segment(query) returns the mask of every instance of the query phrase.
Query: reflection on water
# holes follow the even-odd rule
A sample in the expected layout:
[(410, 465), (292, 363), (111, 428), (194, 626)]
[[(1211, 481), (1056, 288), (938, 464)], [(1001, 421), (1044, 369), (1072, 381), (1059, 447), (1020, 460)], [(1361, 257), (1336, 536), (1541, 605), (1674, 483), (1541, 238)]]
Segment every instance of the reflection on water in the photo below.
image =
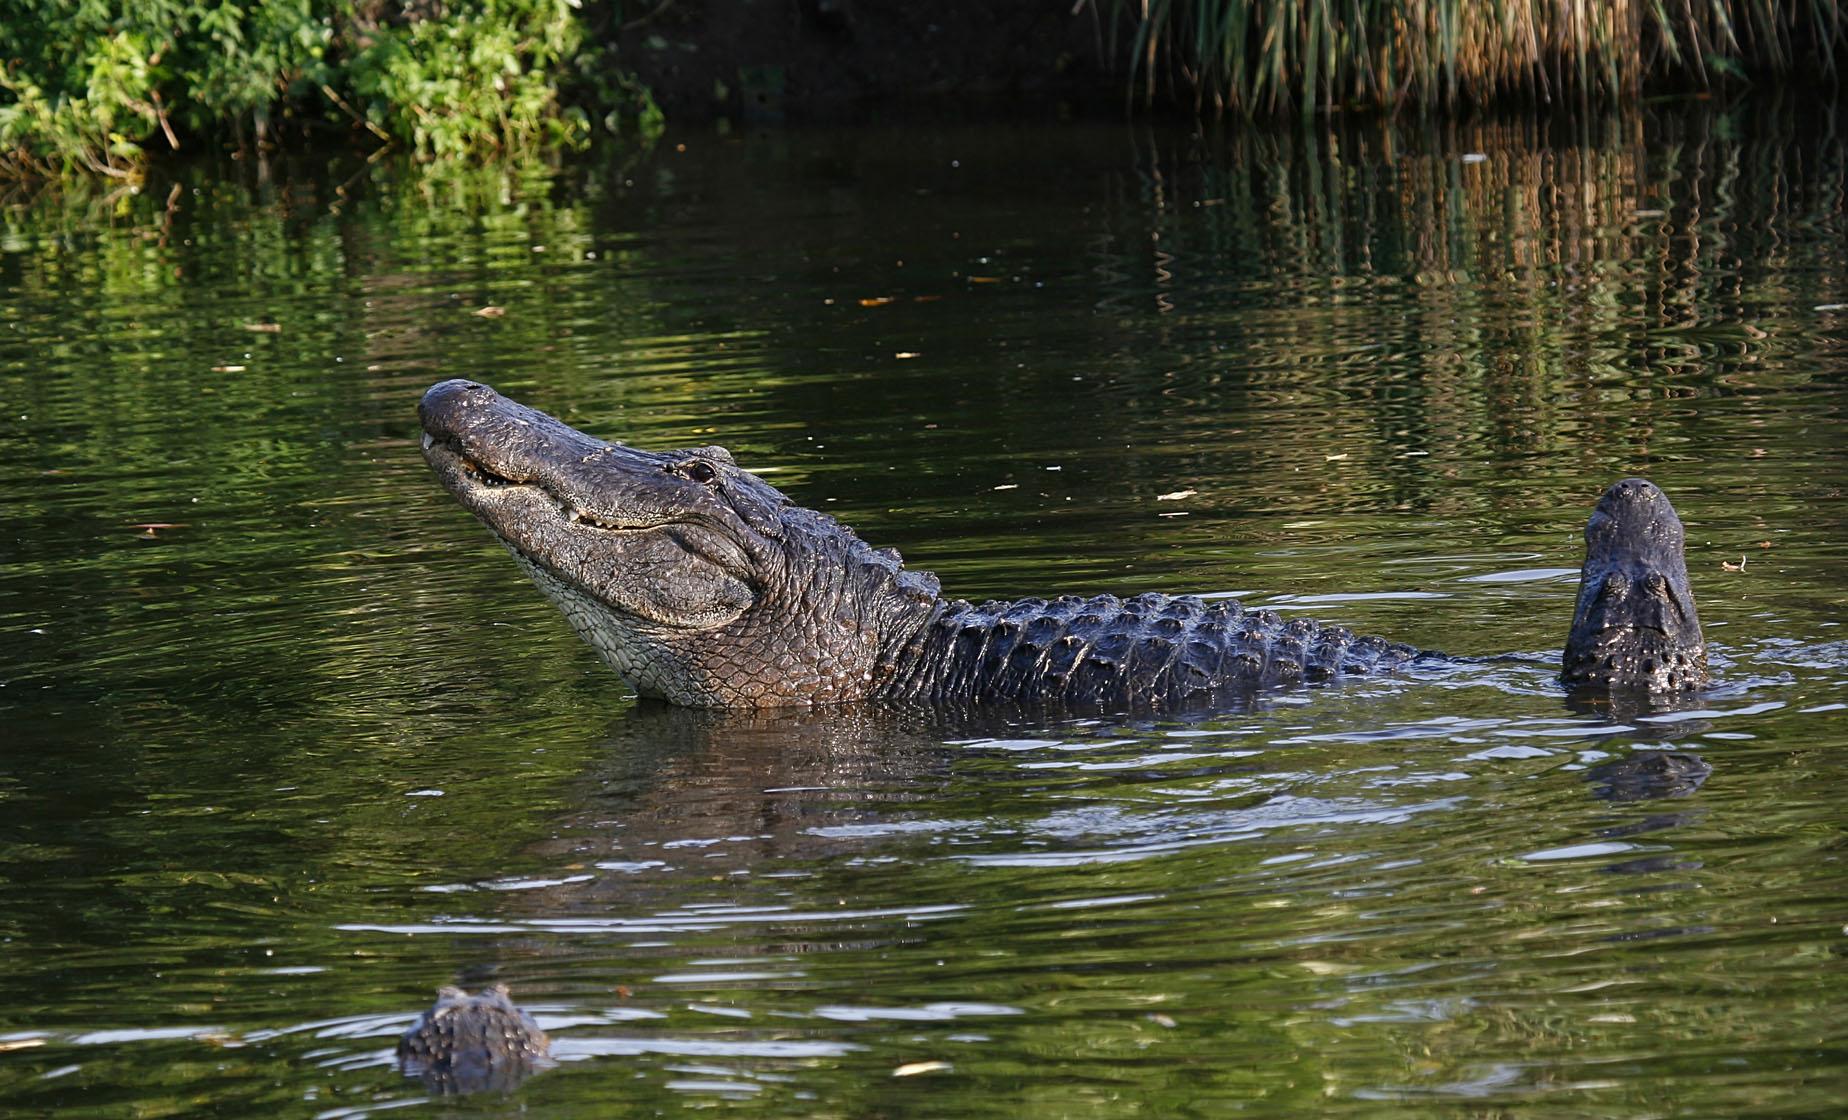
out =
[[(1842, 430), (1848, 276), (1844, 149), (1831, 116), (1673, 109), (1638, 120), (1196, 135), (1086, 126), (685, 136), (625, 165), (427, 182), (351, 167), (183, 168), (142, 195), (0, 204), (0, 715), (0, 939), (0, 1111), (363, 1113), (420, 1100), (392, 1065), (392, 1042), (440, 983), (507, 983), (553, 1037), (560, 1066), (520, 1088), (520, 1105), (565, 1116), (737, 1106), (756, 1116), (892, 1112), (923, 1084), (943, 1115), (1377, 1111), (1379, 1104), (1626, 1115), (1828, 1111), (1838, 1082), (1839, 769), (1830, 762), (1844, 696)], [(634, 704), (433, 481), (416, 455), (414, 402), (429, 381), (476, 375), (581, 427), (649, 447), (723, 443), (785, 491), (940, 574), (952, 594), (1219, 592), (1488, 661), (1452, 670), (1275, 695), (1194, 721), (1074, 718), (1043, 712), (856, 709), (727, 717)], [(1569, 619), (1584, 516), (1605, 483), (1646, 472), (1675, 496), (1721, 686), (1675, 710), (1571, 709), (1550, 679)]]

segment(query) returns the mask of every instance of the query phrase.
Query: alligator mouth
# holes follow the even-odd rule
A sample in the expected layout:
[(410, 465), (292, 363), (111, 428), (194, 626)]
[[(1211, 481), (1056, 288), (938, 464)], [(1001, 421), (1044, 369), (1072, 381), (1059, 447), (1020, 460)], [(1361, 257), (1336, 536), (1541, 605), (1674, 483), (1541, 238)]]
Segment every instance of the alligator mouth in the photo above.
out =
[(422, 438), (422, 452), (446, 484), (460, 496), (467, 492), (479, 490), (503, 490), (528, 486), (544, 489), (543, 485), (532, 480), (511, 477), (497, 472), (469, 454), (455, 437), (425, 431)]
[(469, 454), (453, 436), (441, 436), (425, 431), (422, 441), (423, 453), (452, 492), (479, 513), (486, 514), (484, 507), (502, 494), (525, 489), (540, 494), (551, 503), (562, 520), (608, 533), (639, 533), (663, 528), (663, 523), (615, 521), (584, 510), (556, 492), (542, 480), (513, 477), (500, 473)]
[(491, 489), (529, 485), (529, 483), (509, 478), (492, 471), (464, 455), (458, 455), (459, 466), (477, 484)]

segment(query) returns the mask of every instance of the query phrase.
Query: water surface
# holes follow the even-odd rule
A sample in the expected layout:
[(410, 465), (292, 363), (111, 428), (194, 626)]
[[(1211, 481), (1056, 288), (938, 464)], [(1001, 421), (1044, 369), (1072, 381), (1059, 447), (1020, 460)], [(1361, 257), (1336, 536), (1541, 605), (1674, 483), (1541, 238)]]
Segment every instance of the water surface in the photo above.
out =
[[(36, 198), (0, 210), (0, 891), (0, 1112), (353, 1116), (431, 1104), (391, 1062), (392, 1041), (440, 984), (506, 982), (553, 1034), (561, 1065), (482, 1108), (546, 1115), (1224, 1115), (1816, 1115), (1838, 1108), (1844, 1077), (1844, 849), (1844, 374), (1848, 369), (1848, 157), (1834, 116), (1662, 107), (1643, 119), (1264, 134), (1072, 124), (680, 136), (623, 163), (443, 179), (329, 163), (179, 168), (138, 196)], [(1159, 718), (864, 708), (726, 717), (637, 705), (422, 466), (413, 411), (423, 387), (471, 375), (593, 432), (653, 449), (722, 442), (748, 467), (970, 597), (1156, 590), (1227, 595), (1494, 663), (1266, 696), (1239, 710)], [(1689, 706), (1657, 712), (1573, 709), (1553, 683), (1589, 506), (1610, 480), (1640, 472), (1669, 490), (1689, 528), (1689, 562), (1721, 685)], [(1624, 786), (1601, 767), (1661, 748), (1699, 754), (1714, 770), (1700, 785)]]

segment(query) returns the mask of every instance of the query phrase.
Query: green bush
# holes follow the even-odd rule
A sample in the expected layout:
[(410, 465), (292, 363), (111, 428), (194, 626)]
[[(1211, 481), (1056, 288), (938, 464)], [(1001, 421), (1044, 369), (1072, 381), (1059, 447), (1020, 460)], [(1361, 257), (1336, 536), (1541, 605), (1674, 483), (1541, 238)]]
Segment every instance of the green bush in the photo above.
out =
[(275, 107), (324, 81), (334, 22), (328, 5), (311, 0), (276, 0), (215, 4), (191, 0), (0, 0), (0, 172), (47, 174), (76, 168), (129, 177), (138, 172), (145, 144), (157, 137), (177, 148), (183, 135), (215, 127), (228, 120), (262, 134)]
[(588, 134), (588, 117), (561, 104), (559, 89), (577, 63), (582, 32), (571, 0), (0, 0), (0, 175), (52, 175), (79, 169), (127, 178), (137, 174), (150, 145), (178, 148), (196, 139), (265, 143), (278, 132), (359, 126), (428, 158), (464, 158), (582, 142)]
[(375, 24), (362, 38), (348, 68), (353, 92), (363, 101), (369, 124), (400, 139), (424, 156), (463, 157), (491, 151), (516, 152), (547, 142), (581, 142), (586, 126), (582, 113), (560, 113), (557, 86), (562, 65), (574, 56), (581, 34), (568, 0), (478, 0), (451, 8), (445, 18)]

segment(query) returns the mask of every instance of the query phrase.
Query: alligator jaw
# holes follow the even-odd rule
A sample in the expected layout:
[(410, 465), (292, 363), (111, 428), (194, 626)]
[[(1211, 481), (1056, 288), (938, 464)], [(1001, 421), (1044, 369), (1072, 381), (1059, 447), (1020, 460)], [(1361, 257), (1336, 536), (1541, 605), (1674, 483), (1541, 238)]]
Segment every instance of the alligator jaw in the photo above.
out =
[(422, 438), (422, 452), (426, 461), (449, 492), (470, 511), (481, 515), (495, 500), (496, 492), (531, 486), (527, 480), (510, 478), (493, 471), (465, 454), (454, 437), (439, 437), (426, 430)]
[(548, 487), (544, 479), (507, 477), (465, 452), (453, 438), (439, 438), (426, 431), (422, 438), (422, 455), (448, 491), (464, 506), (502, 534), (496, 522), (506, 523), (520, 515), (517, 511), (548, 502), (558, 517), (585, 527), (609, 533), (630, 533), (657, 529), (668, 523), (622, 518), (606, 513), (594, 513), (581, 508)]
[[(567, 519), (602, 530), (623, 531), (652, 529), (673, 522), (672, 512), (640, 501), (623, 503), (622, 499), (638, 487), (611, 484), (625, 473), (640, 473), (652, 484), (659, 466), (652, 456), (593, 440), (549, 416), (503, 398), (487, 386), (457, 379), (438, 383), (426, 393), (419, 406), (423, 455), (448, 491), (504, 538), (503, 524), (534, 513), (529, 507), (546, 497)], [(652, 487), (642, 488), (652, 498)]]
[(1575, 618), (1562, 658), (1562, 683), (1576, 691), (1678, 692), (1703, 688), (1708, 680), (1704, 642), (1686, 571), (1683, 526), (1666, 496), (1650, 482), (1632, 478), (1613, 484), (1601, 499), (1585, 529), (1587, 548)]

